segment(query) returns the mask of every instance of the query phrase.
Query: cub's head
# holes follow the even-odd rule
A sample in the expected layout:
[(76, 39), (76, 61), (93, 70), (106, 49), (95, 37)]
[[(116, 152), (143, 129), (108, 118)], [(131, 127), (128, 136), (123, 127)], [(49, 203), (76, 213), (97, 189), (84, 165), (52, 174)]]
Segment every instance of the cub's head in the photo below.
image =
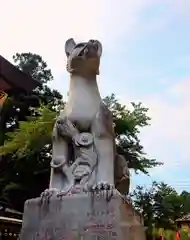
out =
[(93, 74), (98, 75), (99, 73), (100, 58), (102, 54), (102, 46), (100, 42), (96, 40), (89, 40), (88, 42), (78, 43), (77, 45), (73, 39), (68, 39), (65, 44), (65, 50), (67, 57), (67, 71), (71, 73), (71, 74), (86, 75), (91, 75)]

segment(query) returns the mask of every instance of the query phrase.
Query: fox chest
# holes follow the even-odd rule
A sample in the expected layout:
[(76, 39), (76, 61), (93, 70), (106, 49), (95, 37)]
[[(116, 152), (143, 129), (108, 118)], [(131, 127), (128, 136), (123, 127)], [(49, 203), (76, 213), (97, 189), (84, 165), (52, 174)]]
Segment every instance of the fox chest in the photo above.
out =
[(91, 126), (91, 125), (94, 120), (95, 119), (100, 107), (100, 103), (99, 102), (84, 98), (80, 97), (80, 99), (73, 101), (68, 102), (66, 109), (66, 114), (68, 119), (80, 129), (78, 130), (84, 131), (88, 131)]

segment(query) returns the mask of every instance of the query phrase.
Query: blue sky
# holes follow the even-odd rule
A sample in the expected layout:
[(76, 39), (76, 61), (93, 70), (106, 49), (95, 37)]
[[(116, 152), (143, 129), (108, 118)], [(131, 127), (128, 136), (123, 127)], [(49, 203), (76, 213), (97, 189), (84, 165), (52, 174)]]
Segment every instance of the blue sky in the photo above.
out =
[(190, 33), (189, 29), (190, 21), (190, 0), (120, 0), (74, 1), (57, 0), (53, 1), (46, 0), (27, 2), (22, 0), (14, 1), (9, 0), (3, 4), (4, 11), (0, 18), (0, 29), (4, 36), (1, 40), (0, 53), (11, 61), (13, 53), (20, 52), (31, 52), (40, 54), (46, 60), (54, 75), (54, 81), (50, 84), (53, 88), (58, 89), (65, 97), (68, 87), (68, 74), (65, 69), (65, 62), (64, 43), (68, 38), (74, 37), (76, 41), (98, 38), (103, 44), (103, 52), (99, 80), (100, 89), (102, 96), (115, 93), (122, 103), (127, 105), (132, 101), (141, 101), (150, 109), (149, 114), (152, 118), (151, 126), (142, 130), (140, 137), (148, 155), (164, 162), (164, 166), (155, 169), (150, 172), (150, 178), (142, 175), (134, 176), (132, 180), (132, 187), (139, 183), (150, 186), (152, 180), (164, 181), (180, 191), (184, 189), (190, 190), (190, 173), (188, 169), (190, 165), (190, 151), (189, 144), (190, 130), (189, 126), (190, 118), (190, 96), (188, 92), (190, 88)]

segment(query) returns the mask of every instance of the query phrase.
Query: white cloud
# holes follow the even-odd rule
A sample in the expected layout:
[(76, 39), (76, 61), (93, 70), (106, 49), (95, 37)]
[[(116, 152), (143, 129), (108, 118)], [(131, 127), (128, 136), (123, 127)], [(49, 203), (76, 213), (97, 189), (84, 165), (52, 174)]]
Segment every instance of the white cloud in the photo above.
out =
[(0, 53), (9, 59), (10, 59), (15, 52), (25, 52), (29, 51), (41, 54), (48, 62), (48, 63), (54, 72), (65, 71), (65, 61), (64, 44), (66, 39), (70, 37), (75, 37), (78, 41), (83, 40), (87, 40), (91, 38), (98, 38), (103, 42), (104, 47), (117, 46), (117, 42), (122, 36), (127, 34), (129, 39), (137, 31), (136, 26), (138, 25), (139, 19), (138, 12), (151, 2), (150, 0), (127, 0), (129, 1), (122, 0), (118, 1), (106, 0), (99, 0), (95, 1), (87, 0), (83, 0), (79, 1), (75, 0), (70, 1), (64, 0), (35, 0), (31, 1), (19, 0), (18, 1), (10, 0), (5, 1), (0, 0), (1, 7), (3, 10), (0, 16), (0, 26), (1, 38)]
[[(0, 22), (1, 41), (0, 48), (0, 53), (10, 60), (15, 52), (25, 52), (29, 51), (41, 54), (53, 71), (55, 73), (65, 71), (65, 60), (64, 45), (66, 38), (73, 37), (78, 41), (83, 40), (87, 40), (91, 38), (97, 38), (102, 41), (105, 49), (111, 49), (112, 52), (117, 51), (117, 48), (125, 35), (125, 44), (129, 44), (129, 40), (141, 32), (147, 26), (142, 26), (141, 12), (150, 6), (156, 3), (156, 1), (146, 0), (121, 0), (117, 1), (111, 0), (99, 0), (95, 1), (89, 0), (80, 0), (82, 1), (73, 0), (69, 1), (65, 0), (35, 0), (31, 1), (19, 0), (15, 1), (11, 0), (4, 1), (0, 0), (1, 7)], [(172, 6), (169, 8), (178, 10), (178, 16), (183, 10), (188, 9), (188, 4), (189, 0), (176, 0), (173, 6), (171, 0), (165, 0)], [(164, 21), (161, 15), (158, 21)], [(154, 30), (156, 27), (157, 22), (154, 22)]]
[(188, 170), (190, 167), (190, 149), (189, 145), (190, 131), (189, 125), (190, 121), (190, 109), (189, 105), (190, 99), (189, 91), (190, 85), (190, 76), (184, 79), (180, 79), (175, 83), (165, 88), (165, 91), (163, 91), (154, 95), (150, 95), (142, 99), (143, 104), (149, 108), (149, 115), (152, 119), (151, 122), (151, 126), (142, 129), (140, 136), (141, 142), (148, 156), (164, 163), (164, 165), (153, 169), (150, 172), (150, 177), (141, 176), (133, 176), (132, 183), (133, 181), (133, 189), (136, 185), (141, 185), (145, 184), (146, 188), (150, 186), (152, 181), (163, 181), (174, 187), (178, 191), (180, 192), (185, 189), (190, 190), (189, 182), (190, 174)]
[(189, 19), (190, 15), (190, 1), (188, 0), (173, 0), (175, 1), (170, 0), (173, 7), (173, 10), (174, 14), (178, 15), (180, 18), (185, 19)]
[(141, 134), (141, 138), (145, 146), (146, 151), (158, 160), (164, 162), (164, 167), (154, 170), (151, 175), (157, 174), (161, 177), (166, 177), (166, 175), (160, 175), (160, 173), (164, 174), (165, 173), (169, 175), (172, 172), (168, 172), (169, 169), (173, 170), (180, 169), (185, 166), (190, 168), (190, 150), (189, 146), (190, 130), (189, 126), (190, 120), (190, 109), (189, 105), (190, 99), (189, 91), (190, 85), (190, 76), (185, 79), (181, 80), (177, 83), (172, 86), (168, 87), (165, 91), (155, 95), (147, 97), (143, 101), (149, 108), (149, 114), (152, 119), (151, 124), (149, 128), (143, 130)]
[[(130, 90), (127, 94), (127, 98), (123, 96), (118, 97), (122, 103), (128, 105), (132, 101), (141, 101), (149, 110), (148, 114), (151, 118), (151, 125), (142, 129), (140, 134), (141, 144), (145, 147), (145, 151), (148, 155), (148, 157), (153, 158), (164, 163), (163, 166), (155, 168), (150, 171), (150, 178), (135, 177), (136, 182), (139, 184), (143, 184), (143, 180), (139, 183), (139, 179), (146, 179), (145, 182), (150, 184), (151, 180), (165, 181), (180, 190), (180, 188), (187, 187), (187, 178), (183, 174), (183, 169), (190, 168), (190, 149), (189, 145), (190, 131), (189, 122), (190, 124), (190, 106), (189, 108), (190, 96), (189, 92), (190, 86), (190, 76), (182, 79), (175, 80), (174, 84), (167, 84), (172, 81), (165, 79), (161, 79), (164, 85), (165, 90), (144, 97), (139, 100), (135, 94), (130, 94)], [(175, 175), (177, 171), (179, 175)]]

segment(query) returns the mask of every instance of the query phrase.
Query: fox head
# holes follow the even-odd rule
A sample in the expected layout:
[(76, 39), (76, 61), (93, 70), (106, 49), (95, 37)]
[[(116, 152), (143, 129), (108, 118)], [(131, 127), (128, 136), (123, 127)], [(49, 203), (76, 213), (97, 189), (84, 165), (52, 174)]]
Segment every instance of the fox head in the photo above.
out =
[(83, 42), (76, 44), (74, 40), (71, 38), (66, 41), (65, 46), (65, 50), (67, 58), (67, 71), (71, 73), (71, 74), (86, 75), (90, 74), (91, 75), (93, 74), (98, 75), (99, 73), (100, 58), (102, 54), (102, 46), (100, 42), (96, 40), (90, 40), (87, 42)]

